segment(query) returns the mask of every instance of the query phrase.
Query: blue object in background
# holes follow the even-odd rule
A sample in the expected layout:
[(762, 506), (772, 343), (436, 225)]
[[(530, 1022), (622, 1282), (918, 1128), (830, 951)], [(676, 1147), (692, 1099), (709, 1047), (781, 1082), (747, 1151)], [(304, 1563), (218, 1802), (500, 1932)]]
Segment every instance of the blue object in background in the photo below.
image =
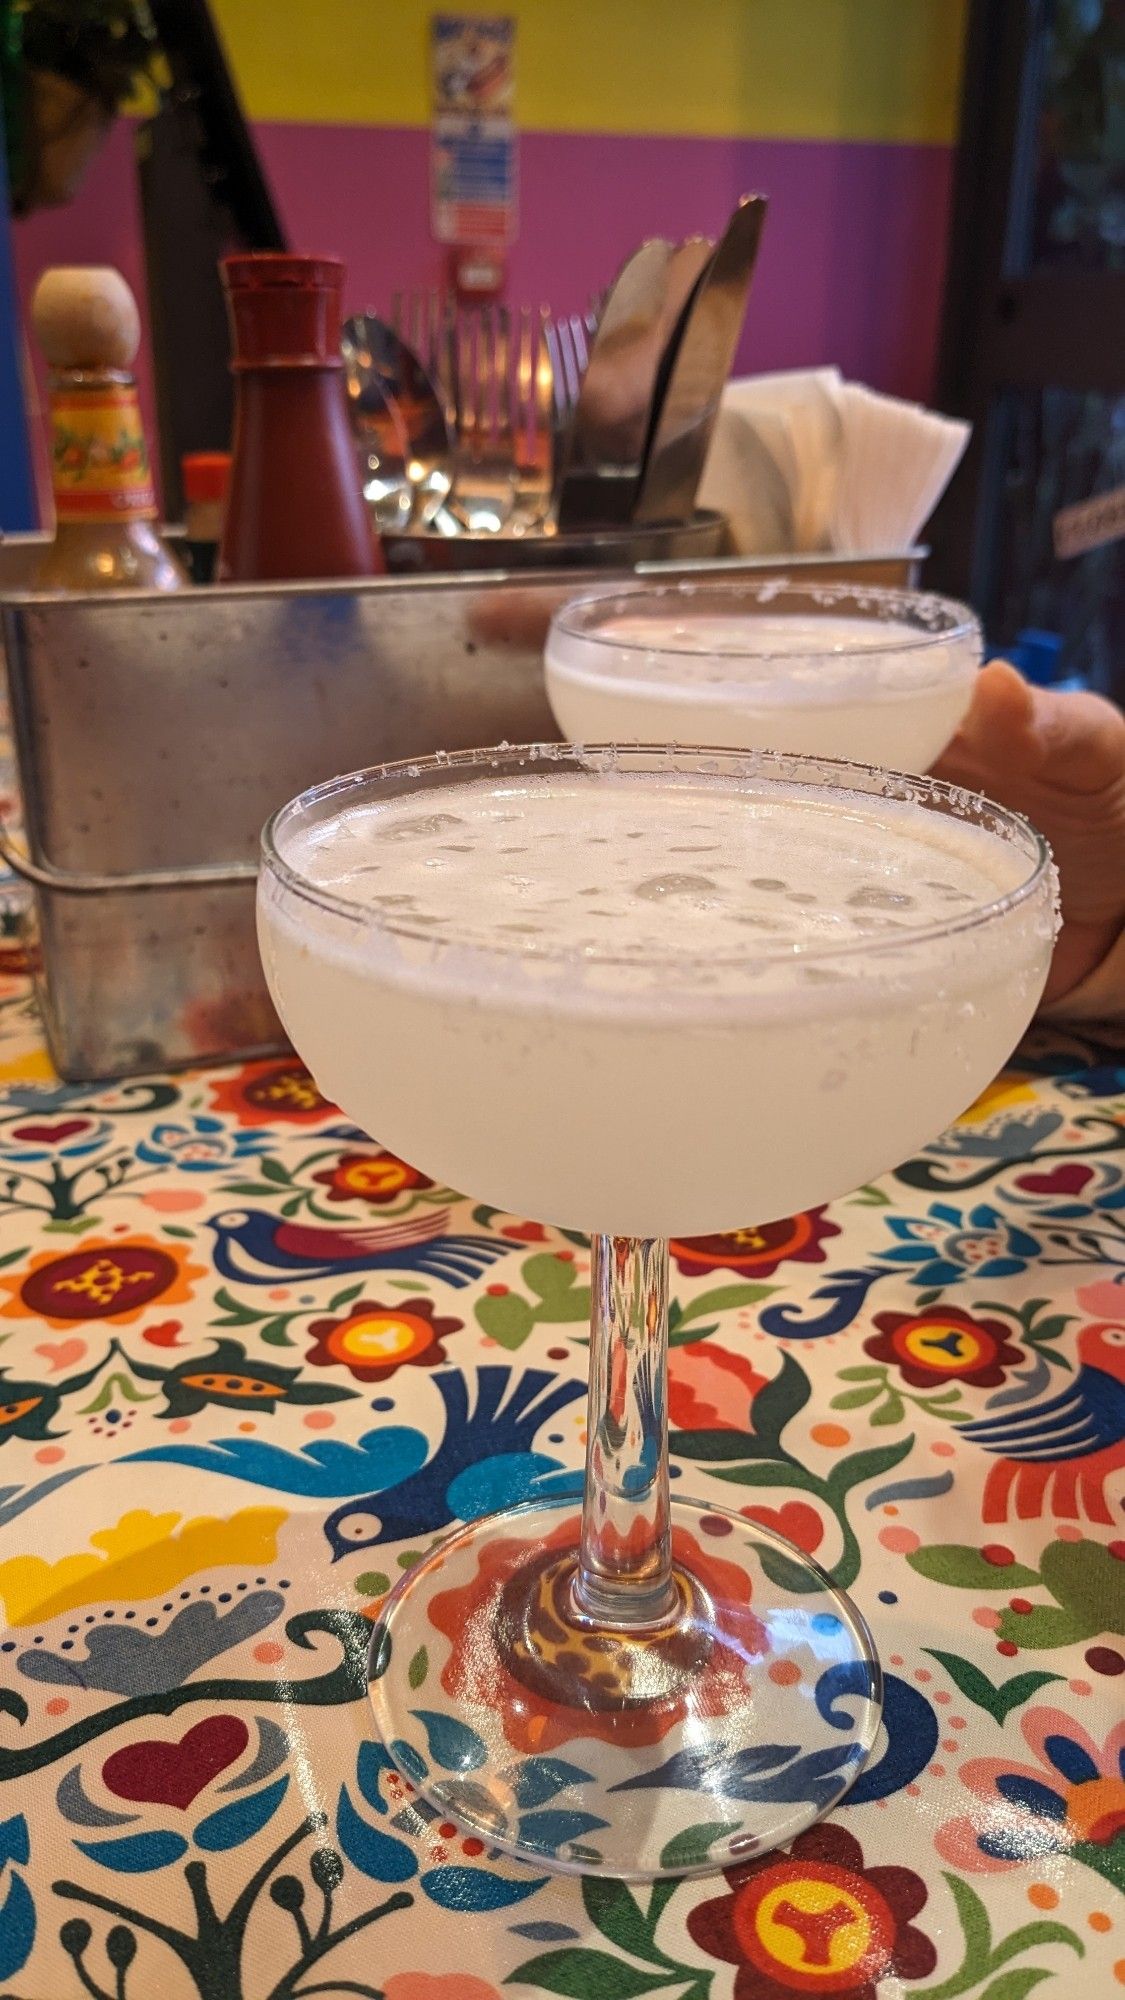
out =
[(20, 326), (12, 253), (8, 187), (2, 126), (0, 122), (0, 532), (10, 533), (31, 530), (38, 526), (37, 500), (29, 444), (21, 365)]
[(1087, 684), (1081, 675), (1060, 675), (1063, 640), (1059, 634), (1037, 628), (1025, 628), (1019, 632), (1014, 643), (1006, 647), (990, 649), (986, 656), (990, 659), (1003, 658), (1015, 665), (1028, 681), (1035, 685), (1067, 690), (1084, 688)]

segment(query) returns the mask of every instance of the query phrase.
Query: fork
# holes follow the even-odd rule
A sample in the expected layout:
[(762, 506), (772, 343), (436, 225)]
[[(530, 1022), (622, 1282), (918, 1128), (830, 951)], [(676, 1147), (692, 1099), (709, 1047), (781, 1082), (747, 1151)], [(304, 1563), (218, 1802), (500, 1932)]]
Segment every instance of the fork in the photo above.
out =
[(581, 385), (588, 361), (588, 333), (593, 331), (593, 316), (583, 319), (576, 314), (553, 321), (547, 318), (544, 329), (550, 361), (551, 383), (551, 399), (553, 404), (551, 506), (554, 512), (559, 484), (567, 460), (570, 430)]
[(460, 316), (455, 330), (456, 394), (460, 435), (457, 471), (451, 505), (453, 512), (470, 532), (497, 533), (509, 522), (515, 504), (517, 480), (510, 342), (510, 314), (507, 308), (482, 307), (473, 315)]
[(515, 377), (516, 420), (515, 424), (516, 498), (512, 522), (513, 533), (522, 534), (543, 530), (549, 517), (552, 468), (553, 371), (547, 342), (550, 314), (543, 306), (535, 318), (530, 307), (520, 308)]
[(597, 324), (597, 300), (585, 314), (553, 318), (548, 309), (458, 306), (448, 295), (432, 290), (393, 293), (390, 314), (391, 325), (425, 363), (459, 443), (454, 493), (431, 524), (439, 533), (494, 532), (507, 524), (516, 535), (549, 530), (552, 488), (560, 458), (561, 440), (574, 407), (588, 359), (588, 341)]

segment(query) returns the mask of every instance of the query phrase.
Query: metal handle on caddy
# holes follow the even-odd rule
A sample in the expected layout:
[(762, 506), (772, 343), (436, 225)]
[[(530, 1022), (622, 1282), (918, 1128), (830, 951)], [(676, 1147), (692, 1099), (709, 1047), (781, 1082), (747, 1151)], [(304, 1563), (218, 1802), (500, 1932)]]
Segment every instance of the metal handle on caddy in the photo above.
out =
[(0, 818), (0, 860), (16, 874), (39, 888), (65, 894), (95, 895), (128, 891), (141, 892), (187, 888), (232, 886), (257, 880), (258, 863), (249, 861), (195, 867), (181, 870), (136, 871), (111, 874), (82, 873), (56, 869), (49, 863), (36, 863), (14, 844), (7, 827)]

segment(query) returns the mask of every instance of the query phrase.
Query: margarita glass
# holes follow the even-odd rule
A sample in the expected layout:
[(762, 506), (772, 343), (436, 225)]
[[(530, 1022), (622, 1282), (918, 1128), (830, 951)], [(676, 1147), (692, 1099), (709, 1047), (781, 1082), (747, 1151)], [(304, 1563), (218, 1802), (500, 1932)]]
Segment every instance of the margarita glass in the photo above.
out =
[[(258, 920), (265, 971), (285, 1026), (325, 1092), (379, 1140), (435, 1177), (510, 1213), (531, 1214), (592, 1236), (591, 1358), (584, 1500), (548, 1472), (537, 1498), (454, 1530), (414, 1566), (385, 1603), (372, 1641), (370, 1695), (390, 1756), (432, 1804), (499, 1848), (558, 1867), (640, 1879), (713, 1869), (790, 1840), (843, 1796), (877, 1740), (881, 1702), (879, 1665), (862, 1616), (812, 1559), (738, 1512), (670, 1495), (666, 1415), (668, 1238), (720, 1232), (822, 1203), (885, 1170), (941, 1129), (989, 1082), (1030, 1019), (1044, 982), (1055, 928), (1054, 877), (1046, 847), (1022, 820), (951, 786), (813, 758), (641, 748), (579, 750), (553, 745), (458, 754), (364, 772), (310, 790), (277, 813), (265, 833)], [(338, 1554), (378, 1538), (378, 1495), (334, 1516)], [(467, 1387), (466, 1412), (498, 1391), (485, 1367)], [(413, 1684), (424, 1647), (427, 1685)]]
[(546, 645), (546, 687), (558, 723), (567, 740), (703, 744), (859, 759), (895, 769), (925, 771), (947, 745), (968, 707), (983, 648), (979, 623), (966, 606), (931, 594), (852, 584), (770, 581), (754, 583), (690, 583), (595, 590), (564, 605), (554, 616)]

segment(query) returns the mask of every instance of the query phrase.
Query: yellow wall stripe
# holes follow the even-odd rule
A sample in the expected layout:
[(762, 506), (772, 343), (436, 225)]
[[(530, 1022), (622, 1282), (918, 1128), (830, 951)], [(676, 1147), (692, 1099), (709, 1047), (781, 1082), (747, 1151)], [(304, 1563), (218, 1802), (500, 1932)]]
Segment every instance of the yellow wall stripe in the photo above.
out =
[[(493, 0), (493, 9), (518, 19), (517, 112), (525, 130), (948, 143), (955, 137), (966, 0), (507, 0)], [(422, 126), (429, 119), (428, 31), (430, 0), (212, 0), (247, 110), (257, 120)]]

